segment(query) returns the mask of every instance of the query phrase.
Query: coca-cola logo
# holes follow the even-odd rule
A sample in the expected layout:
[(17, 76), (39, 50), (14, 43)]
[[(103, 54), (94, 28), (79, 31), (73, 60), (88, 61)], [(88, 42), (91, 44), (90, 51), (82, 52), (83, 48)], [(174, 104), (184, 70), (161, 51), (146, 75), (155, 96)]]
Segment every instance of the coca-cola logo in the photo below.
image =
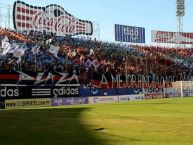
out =
[(91, 21), (83, 20), (77, 18), (65, 11), (65, 9), (58, 5), (52, 4), (45, 7), (40, 7), (32, 6), (20, 1), (16, 1), (14, 4), (13, 11), (14, 15), (13, 13), (14, 28), (18, 30), (25, 31), (26, 29), (28, 30), (41, 31), (52, 32), (61, 35), (65, 34), (70, 35), (74, 35), (83, 34), (92, 35), (93, 31), (93, 26)]
[(66, 34), (72, 35), (76, 33), (75, 25), (78, 20), (65, 14), (61, 15), (55, 18), (54, 11), (48, 11), (46, 12), (38, 12), (33, 16), (32, 21), (32, 27), (37, 28), (35, 29), (40, 29), (47, 30), (53, 32), (60, 32)]

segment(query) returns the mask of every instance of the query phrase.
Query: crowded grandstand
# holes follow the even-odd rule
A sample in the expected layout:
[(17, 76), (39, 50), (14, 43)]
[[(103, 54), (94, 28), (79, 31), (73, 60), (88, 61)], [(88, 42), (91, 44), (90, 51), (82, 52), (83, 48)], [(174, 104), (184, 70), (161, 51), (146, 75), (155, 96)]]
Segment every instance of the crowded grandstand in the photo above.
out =
[(174, 81), (182, 80), (186, 80), (192, 77), (193, 59), (193, 55), (192, 57), (193, 50), (190, 49), (155, 46), (135, 45), (111, 43), (88, 39), (59, 36), (55, 36), (54, 34), (37, 32), (30, 31), (21, 33), (11, 30), (1, 28), (0, 32), (1, 44), (1, 72), (21, 71), (25, 72), (44, 71), (72, 72), (74, 70), (79, 73), (89, 72), (90, 73), (95, 72), (103, 74), (104, 73), (119, 73), (123, 75), (128, 74), (154, 75), (159, 76), (173, 76)]

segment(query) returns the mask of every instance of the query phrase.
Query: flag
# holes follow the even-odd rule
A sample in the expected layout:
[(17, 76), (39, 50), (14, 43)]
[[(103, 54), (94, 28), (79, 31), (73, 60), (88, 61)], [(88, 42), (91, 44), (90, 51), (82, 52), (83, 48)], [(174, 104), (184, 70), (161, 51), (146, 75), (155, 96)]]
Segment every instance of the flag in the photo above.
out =
[(93, 49), (90, 49), (90, 56), (93, 55), (94, 55), (94, 53)]
[(3, 42), (9, 42), (9, 40), (7, 36), (6, 36), (0, 41)]
[(77, 53), (75, 49), (74, 48), (73, 54), (72, 52), (73, 56), (76, 56)]
[(53, 54), (54, 54), (54, 55), (56, 58), (59, 50), (59, 47), (53, 46), (55, 45), (50, 45), (50, 47), (49, 52)]
[(96, 58), (93, 62), (92, 60), (92, 65), (96, 68), (97, 68), (101, 65), (100, 64)]
[(13, 52), (13, 56), (20, 59), (24, 54), (27, 49), (29, 49), (25, 43), (21, 45), (22, 46), (17, 48), (19, 49), (17, 49)]
[(31, 51), (33, 54), (37, 54), (39, 51), (40, 46), (39, 45), (35, 45), (31, 50)]
[(87, 62), (85, 63), (85, 67), (91, 67), (92, 65), (92, 61), (91, 63), (90, 59), (87, 59)]
[(20, 45), (16, 43), (13, 43), (11, 48), (8, 53), (13, 53), (18, 49), (20, 49), (18, 48), (22, 45), (20, 43)]
[[(83, 34), (92, 35), (93, 31), (93, 25), (91, 21), (82, 20), (74, 17), (74, 16), (66, 12), (61, 6), (57, 5), (48, 5), (44, 7), (40, 7), (29, 5), (21, 1), (17, 0), (14, 4), (13, 10), (14, 18), (14, 25), (15, 29), (19, 31), (28, 30), (41, 31), (52, 32), (56, 33), (60, 35), (62, 34), (71, 35)], [(54, 26), (55, 23), (57, 23), (57, 30)], [(75, 29), (70, 29), (72, 27)], [(42, 21), (47, 21), (45, 22)]]
[(2, 46), (2, 51), (1, 55), (6, 55), (7, 53), (11, 48), (11, 43), (10, 45), (9, 40), (7, 36), (5, 37), (1, 40), (2, 45), (1, 48)]
[(3, 48), (2, 54), (5, 55), (12, 49), (12, 45), (8, 42), (4, 42), (3, 40), (2, 45), (2, 50)]
[(53, 38), (49, 38), (51, 39), (46, 40), (46, 44), (50, 44), (52, 42)]

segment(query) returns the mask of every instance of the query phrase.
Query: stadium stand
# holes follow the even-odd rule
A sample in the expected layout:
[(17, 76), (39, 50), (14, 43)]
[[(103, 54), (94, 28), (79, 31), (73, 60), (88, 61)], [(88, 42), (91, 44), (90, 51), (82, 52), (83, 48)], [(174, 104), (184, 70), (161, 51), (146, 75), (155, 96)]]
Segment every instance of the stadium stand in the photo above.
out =
[(68, 37), (56, 36), (52, 33), (43, 33), (30, 31), (21, 33), (6, 29), (0, 29), (1, 46), (0, 53), (0, 57), (1, 73), (21, 70), (22, 72), (47, 71), (71, 72), (75, 70), (80, 73), (81, 72), (115, 73), (126, 74), (124, 73), (133, 74), (153, 75), (160, 76), (174, 76), (175, 80), (181, 80), (182, 78), (186, 80), (192, 76), (193, 60), (193, 49), (171, 48), (150, 46), (132, 45), (110, 43), (87, 39)]

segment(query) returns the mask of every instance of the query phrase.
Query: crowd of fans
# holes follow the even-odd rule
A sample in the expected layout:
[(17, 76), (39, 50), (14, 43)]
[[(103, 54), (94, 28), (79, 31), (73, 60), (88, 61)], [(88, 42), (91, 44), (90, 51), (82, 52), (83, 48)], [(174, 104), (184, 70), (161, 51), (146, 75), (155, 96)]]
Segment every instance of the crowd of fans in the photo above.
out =
[[(56, 36), (51, 33), (41, 33), (30, 31), (21, 33), (13, 31), (6, 29), (0, 29), (0, 36), (1, 40), (0, 49), (0, 69), (1, 73), (16, 71), (30, 72), (34, 71), (43, 72), (53, 71), (62, 72), (69, 72), (76, 71), (76, 73), (89, 72), (105, 73), (122, 74), (139, 74), (146, 75), (169, 76), (175, 76), (178, 80), (184, 76), (192, 77), (193, 61), (193, 49), (157, 47), (154, 46), (134, 45), (110, 43), (88, 39), (77, 38), (66, 36)], [(2, 44), (5, 37), (7, 37), (10, 44), (12, 45), (16, 44), (19, 46), (23, 46), (25, 43), (25, 50), (23, 54), (18, 57), (14, 56), (14, 50), (12, 53), (8, 52), (6, 54), (2, 54), (4, 49)]]

